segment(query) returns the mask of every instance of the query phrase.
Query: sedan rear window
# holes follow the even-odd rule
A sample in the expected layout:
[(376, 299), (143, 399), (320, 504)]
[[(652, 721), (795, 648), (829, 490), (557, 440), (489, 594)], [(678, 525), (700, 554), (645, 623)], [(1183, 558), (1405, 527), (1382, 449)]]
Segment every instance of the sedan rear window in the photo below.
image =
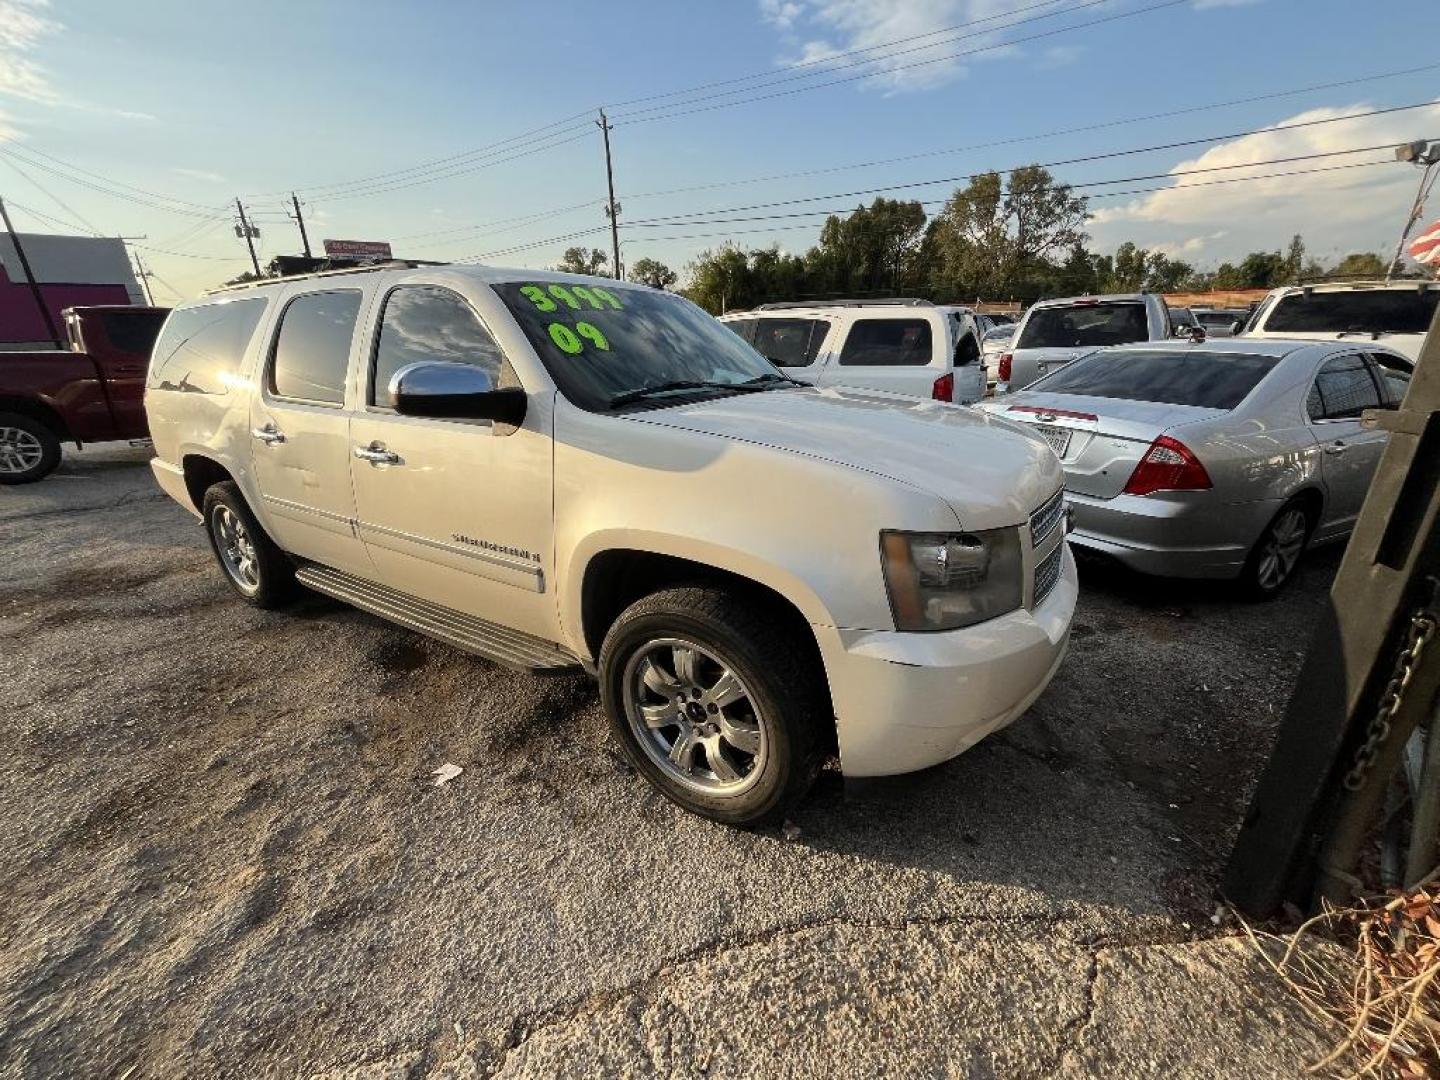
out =
[(1237, 406), (1276, 365), (1278, 357), (1239, 353), (1225, 353), (1193, 350), (1137, 351), (1098, 352), (1070, 364), (1051, 375), (1032, 384), (1029, 389), (1053, 393), (1081, 395), (1228, 410)]
[(1400, 333), (1423, 334), (1428, 331), (1440, 298), (1440, 289), (1407, 287), (1403, 289), (1336, 291), (1319, 291), (1282, 297), (1276, 304), (1264, 326), (1265, 332), (1328, 333)]
[(1016, 344), (1017, 349), (1042, 348), (1063, 348), (1081, 346), (1101, 347), (1148, 340), (1149, 336), (1145, 305), (1134, 302), (1097, 302), (1038, 308), (1032, 311)]

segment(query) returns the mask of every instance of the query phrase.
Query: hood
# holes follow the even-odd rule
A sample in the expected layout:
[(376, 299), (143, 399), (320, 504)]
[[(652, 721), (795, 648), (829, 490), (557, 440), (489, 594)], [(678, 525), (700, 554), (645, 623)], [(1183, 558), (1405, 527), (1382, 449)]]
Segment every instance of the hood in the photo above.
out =
[(780, 449), (885, 477), (934, 494), (951, 506), (964, 528), (982, 529), (1023, 523), (1063, 482), (1059, 463), (1043, 438), (1013, 423), (966, 408), (937, 402), (836, 386), (744, 394), (633, 414), (634, 420)]

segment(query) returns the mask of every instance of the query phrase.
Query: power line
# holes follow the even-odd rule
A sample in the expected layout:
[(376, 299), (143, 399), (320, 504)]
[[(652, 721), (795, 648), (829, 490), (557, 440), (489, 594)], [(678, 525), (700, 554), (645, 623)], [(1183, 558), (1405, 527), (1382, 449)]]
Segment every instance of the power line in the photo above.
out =
[(932, 157), (991, 149), (1027, 142), (1092, 132), (1130, 124), (1174, 117), (1279, 98), (1346, 87), (1384, 79), (1402, 77), (1440, 69), (1440, 62), (1415, 67), (1308, 86), (1130, 117), (958, 147), (909, 154), (897, 157), (716, 182), (693, 186), (627, 194), (628, 199), (642, 199), (804, 177), (895, 164)]
[(50, 224), (74, 230), (80, 233), (90, 233), (94, 235), (100, 235), (82, 225), (60, 219), (23, 204), (10, 199), (6, 205), (23, 211)]
[(124, 183), (107, 176), (87, 170), (27, 144), (26, 153), (41, 157), (72, 172), (80, 174), (105, 183), (112, 187), (122, 188), (134, 193), (164, 202), (169, 202), (204, 210), (210, 210), (214, 208)]
[[(965, 182), (990, 172), (1012, 172), (1017, 168), (1034, 166), (1046, 169), (1225, 141), (1253, 135), (1279, 133), (1423, 108), (1435, 108), (1435, 102), (1423, 102), (1365, 112), (1229, 133), (1206, 137), (1138, 147), (1041, 163), (1033, 163), (952, 176), (878, 186), (855, 190), (694, 212), (691, 216), (765, 209), (833, 199), (848, 198), (914, 188)], [(627, 222), (627, 227), (654, 221), (671, 221), (678, 215)]]
[[(890, 74), (993, 51), (1142, 15), (1188, 3), (1190, 0), (1163, 0), (1141, 8), (1114, 14), (1052, 30), (960, 51), (942, 56), (884, 69), (811, 84), (716, 104), (682, 107), (719, 97), (732, 96), (736, 91), (697, 98), (692, 102), (677, 103), (673, 111), (661, 112), (669, 106), (658, 106), (615, 117), (617, 124), (640, 123), (673, 118), (772, 99), (873, 78), (880, 74)], [(1071, 11), (1094, 6), (1109, 0), (1090, 0)]]
[(18, 159), (26, 165), (52, 174), (69, 182), (96, 192), (162, 212), (183, 216), (200, 218), (211, 216), (217, 211), (213, 207), (207, 211), (182, 209), (178, 207), (168, 206), (88, 181), (62, 171), (41, 161), (36, 161), (16, 153), (12, 145), (0, 149), (0, 155), (10, 159)]

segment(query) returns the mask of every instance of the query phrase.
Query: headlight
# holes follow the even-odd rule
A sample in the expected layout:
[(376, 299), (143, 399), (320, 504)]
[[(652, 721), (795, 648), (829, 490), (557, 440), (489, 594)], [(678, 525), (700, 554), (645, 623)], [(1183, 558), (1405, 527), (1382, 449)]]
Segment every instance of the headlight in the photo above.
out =
[(903, 631), (942, 631), (972, 625), (1019, 608), (1022, 601), (1022, 561), (1018, 528), (1012, 527), (981, 532), (952, 534), (885, 531), (881, 533), (882, 564), (896, 629)]

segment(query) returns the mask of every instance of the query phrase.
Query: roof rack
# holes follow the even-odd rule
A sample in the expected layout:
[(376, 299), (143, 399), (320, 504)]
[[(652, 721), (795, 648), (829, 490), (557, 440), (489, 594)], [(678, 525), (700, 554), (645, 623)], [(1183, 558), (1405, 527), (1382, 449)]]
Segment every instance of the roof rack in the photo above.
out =
[(928, 307), (934, 306), (931, 301), (917, 298), (904, 298), (899, 297), (880, 299), (841, 299), (766, 303), (757, 306), (754, 310), (761, 311), (826, 307), (856, 307), (889, 306)]
[(206, 291), (203, 295), (210, 295), (296, 281), (396, 269), (412, 269), (424, 266), (440, 266), (451, 265), (442, 261), (411, 259), (394, 259), (349, 267), (282, 276), (264, 277), (250, 281), (220, 286)]

